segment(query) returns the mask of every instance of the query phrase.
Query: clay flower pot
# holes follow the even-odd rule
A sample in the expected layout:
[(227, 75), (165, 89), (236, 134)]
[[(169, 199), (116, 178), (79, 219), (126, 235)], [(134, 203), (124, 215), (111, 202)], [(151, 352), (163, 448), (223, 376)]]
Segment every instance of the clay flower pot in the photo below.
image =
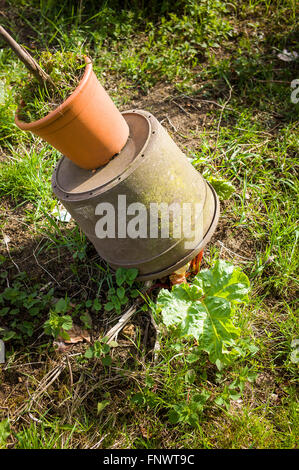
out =
[(86, 169), (95, 169), (107, 163), (115, 154), (120, 152), (125, 145), (129, 135), (129, 128), (125, 120), (98, 80), (93, 70), (91, 60), (85, 57), (86, 65), (85, 72), (77, 88), (64, 102), (42, 119), (29, 123), (21, 121), (17, 112), (15, 122), (20, 129), (32, 132), (45, 140), (80, 167)]

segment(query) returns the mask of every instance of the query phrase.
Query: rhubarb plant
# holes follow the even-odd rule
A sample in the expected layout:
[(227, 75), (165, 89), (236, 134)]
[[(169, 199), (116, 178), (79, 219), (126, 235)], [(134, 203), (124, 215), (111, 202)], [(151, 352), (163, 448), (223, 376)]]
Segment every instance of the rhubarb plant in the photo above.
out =
[(223, 260), (218, 260), (211, 270), (206, 269), (197, 274), (190, 284), (186, 283), (173, 286), (172, 290), (162, 289), (158, 295), (156, 312), (161, 313), (163, 323), (168, 327), (174, 329), (178, 338), (191, 337), (195, 338), (198, 344), (197, 352), (204, 351), (208, 353), (210, 361), (216, 364), (219, 369), (230, 362), (232, 357), (238, 355), (238, 347), (236, 341), (240, 336), (241, 331), (233, 322), (233, 313), (236, 306), (247, 301), (250, 285), (248, 278), (240, 269)]

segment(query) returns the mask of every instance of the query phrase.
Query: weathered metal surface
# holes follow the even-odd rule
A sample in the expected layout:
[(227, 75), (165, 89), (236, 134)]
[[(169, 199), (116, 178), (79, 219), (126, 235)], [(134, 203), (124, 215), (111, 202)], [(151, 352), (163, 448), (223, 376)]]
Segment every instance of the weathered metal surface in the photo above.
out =
[[(143, 280), (160, 278), (178, 269), (192, 259), (209, 241), (217, 225), (219, 214), (219, 204), (217, 196), (212, 188), (194, 168), (166, 131), (153, 115), (145, 111), (135, 110), (122, 113), (130, 128), (130, 136), (124, 150), (104, 167), (93, 172), (79, 168), (63, 156), (53, 174), (52, 185), (54, 192), (93, 244), (101, 257), (107, 261), (114, 270), (120, 267), (139, 269), (139, 279)], [(180, 220), (180, 227), (182, 235), (178, 237), (170, 215), (170, 229), (168, 238), (151, 237), (151, 232), (160, 231), (161, 218), (159, 213), (158, 227), (153, 228), (152, 220), (147, 216), (146, 238), (132, 238), (125, 235), (126, 228), (123, 223), (123, 216), (128, 207), (135, 203), (141, 203), (149, 215), (153, 204), (177, 205), (182, 208), (190, 206), (192, 214), (190, 227), (194, 232), (192, 238), (185, 238), (183, 216)], [(94, 230), (100, 217), (96, 213), (96, 207), (103, 203), (110, 203), (115, 210), (116, 221), (115, 226), (115, 238), (98, 239)], [(132, 220), (132, 215), (127, 215), (127, 221)]]

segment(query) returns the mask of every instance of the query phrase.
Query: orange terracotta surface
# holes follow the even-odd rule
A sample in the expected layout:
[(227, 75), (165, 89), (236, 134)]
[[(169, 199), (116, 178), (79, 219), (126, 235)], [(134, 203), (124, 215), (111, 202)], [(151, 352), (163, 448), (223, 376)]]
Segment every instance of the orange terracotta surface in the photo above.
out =
[(86, 58), (86, 68), (83, 77), (78, 86), (72, 94), (66, 101), (42, 119), (29, 123), (20, 120), (16, 114), (15, 122), (20, 129), (32, 132), (45, 140), (80, 167), (86, 169), (92, 169), (97, 168), (107, 163), (113, 155), (120, 152), (125, 145), (129, 135), (129, 129), (125, 120), (94, 74), (90, 59)]

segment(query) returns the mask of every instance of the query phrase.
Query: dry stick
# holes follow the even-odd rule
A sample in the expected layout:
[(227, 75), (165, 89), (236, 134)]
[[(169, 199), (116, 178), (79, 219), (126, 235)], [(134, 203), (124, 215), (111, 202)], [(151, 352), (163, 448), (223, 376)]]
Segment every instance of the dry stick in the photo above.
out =
[(60, 365), (56, 366), (49, 372), (46, 375), (42, 380), (37, 388), (34, 392), (30, 397), (29, 400), (22, 405), (17, 409), (15, 413), (17, 415), (16, 422), (20, 417), (23, 412), (29, 412), (34, 401), (36, 401), (39, 396), (44, 393), (51, 384), (58, 378), (65, 367), (65, 363), (61, 363)]
[(228, 248), (219, 240), (217, 240), (218, 243), (221, 247), (222, 248), (233, 255), (234, 255), (246, 261), (248, 261), (252, 262), (254, 260), (249, 258), (248, 258), (241, 255), (235, 252)]
[(219, 120), (218, 122), (217, 131), (217, 135), (216, 139), (215, 150), (217, 150), (218, 146), (218, 142), (219, 138), (220, 130), (221, 123), (224, 110), (229, 102), (231, 98), (232, 92), (232, 88), (230, 85), (229, 96), (227, 100), (222, 107)]
[(3, 233), (5, 232), (2, 232), (3, 236), (3, 240), (5, 244), (8, 255), (10, 259), (14, 265), (17, 269), (19, 273), (21, 272), (19, 266), (16, 264), (11, 255), (10, 252), (8, 244), (10, 240), (9, 237), (8, 237)]
[(116, 325), (115, 325), (107, 332), (105, 336), (107, 339), (107, 344), (108, 344), (114, 340), (114, 339), (129, 321), (130, 319), (136, 311), (138, 305), (136, 301), (128, 310), (126, 310), (119, 320)]
[(178, 103), (173, 100), (171, 100), (174, 104), (180, 108), (186, 115), (191, 116), (191, 114), (187, 111)]
[(46, 84), (51, 85), (55, 87), (54, 83), (48, 74), (44, 71), (27, 51), (15, 41), (5, 29), (0, 25), (0, 34), (2, 37), (18, 57), (22, 61), (29, 71), (31, 73), (32, 73), (39, 82), (41, 86), (45, 86)]
[(159, 340), (160, 331), (152, 313), (150, 312), (149, 312), (151, 320), (152, 325), (156, 332), (156, 336), (155, 343), (153, 349), (153, 356), (154, 362), (157, 362), (159, 354), (159, 352), (161, 348)]
[[(116, 325), (115, 325), (104, 335), (107, 339), (107, 344), (111, 343), (117, 336), (119, 333), (129, 321), (130, 319), (134, 314), (142, 302), (142, 298), (138, 298), (129, 309), (128, 308), (120, 318)], [(152, 281), (146, 281), (144, 286), (147, 290), (152, 284)]]
[(61, 288), (61, 285), (57, 279), (45, 268), (40, 264), (35, 253), (43, 240), (43, 238), (38, 244), (34, 250), (33, 252), (33, 256), (35, 260), (37, 265), (49, 275)]

